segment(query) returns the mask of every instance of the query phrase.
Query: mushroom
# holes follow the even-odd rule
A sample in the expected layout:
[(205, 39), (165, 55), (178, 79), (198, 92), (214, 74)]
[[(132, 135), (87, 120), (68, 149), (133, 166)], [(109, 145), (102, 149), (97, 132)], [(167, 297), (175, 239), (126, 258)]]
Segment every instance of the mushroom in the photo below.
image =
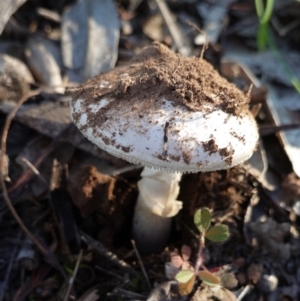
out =
[(175, 216), (182, 207), (182, 203), (178, 201), (179, 183), (182, 173), (228, 169), (248, 159), (254, 151), (258, 138), (258, 132), (256, 123), (248, 108), (249, 98), (217, 73), (210, 64), (202, 59), (191, 57), (186, 58), (176, 54), (161, 44), (155, 43), (143, 49), (133, 60), (89, 81), (83, 86), (72, 90), (71, 110), (73, 121), (86, 138), (109, 153), (133, 163), (141, 164), (145, 166), (138, 183), (139, 193), (134, 215), (133, 236), (141, 252), (155, 252), (166, 245), (171, 227), (171, 217)]

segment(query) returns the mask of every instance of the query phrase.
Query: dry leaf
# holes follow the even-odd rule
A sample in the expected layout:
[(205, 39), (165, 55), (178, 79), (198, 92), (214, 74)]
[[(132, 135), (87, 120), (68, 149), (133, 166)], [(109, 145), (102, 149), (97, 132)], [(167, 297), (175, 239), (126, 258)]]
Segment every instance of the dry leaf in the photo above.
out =
[(9, 20), (10, 18), (16, 11), (20, 6), (26, 2), (26, 0), (5, 0), (1, 1), (0, 10), (0, 34), (2, 34), (2, 32), (6, 24)]
[(63, 81), (61, 74), (62, 61), (61, 57), (60, 48), (58, 44), (51, 40), (40, 36), (32, 36), (28, 41), (25, 53), (28, 61), (29, 66), (35, 77), (42, 83), (54, 89), (52, 90), (58, 93), (64, 93)]
[(119, 20), (115, 5), (112, 0), (104, 0), (100, 1), (96, 0), (84, 0), (77, 2), (65, 10), (62, 20), (62, 41), (61, 39), (63, 59), (64, 64), (67, 68), (67, 74), (71, 82), (82, 82), (99, 74), (109, 70), (114, 67), (117, 59), (117, 54), (119, 39)]

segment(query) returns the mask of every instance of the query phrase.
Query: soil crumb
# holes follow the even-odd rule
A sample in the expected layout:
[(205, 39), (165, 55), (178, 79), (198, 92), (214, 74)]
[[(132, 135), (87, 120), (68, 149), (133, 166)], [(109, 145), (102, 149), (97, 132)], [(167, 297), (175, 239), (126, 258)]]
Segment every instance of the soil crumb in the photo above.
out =
[(233, 160), (232, 156), (234, 153), (234, 151), (232, 147), (231, 149), (224, 147), (226, 148), (220, 148), (219, 151), (220, 154), (224, 159), (227, 164), (230, 165), (232, 164), (232, 160)]
[(108, 206), (109, 202), (114, 201), (114, 196), (113, 192), (115, 184), (115, 179), (107, 175), (102, 174), (98, 172), (96, 168), (88, 165), (83, 167), (79, 172), (76, 178), (73, 182), (70, 190), (74, 204), (78, 207), (82, 216), (85, 217), (93, 213), (97, 210), (102, 206)]
[(210, 154), (211, 156), (214, 152), (215, 153), (219, 150), (218, 146), (215, 141), (214, 139), (210, 139), (209, 141), (203, 143), (204, 150)]

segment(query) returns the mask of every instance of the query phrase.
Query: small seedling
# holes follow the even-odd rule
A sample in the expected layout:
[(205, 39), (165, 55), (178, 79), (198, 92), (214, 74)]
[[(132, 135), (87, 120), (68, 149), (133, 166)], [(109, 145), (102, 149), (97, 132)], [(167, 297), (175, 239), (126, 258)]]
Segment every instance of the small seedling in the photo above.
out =
[(229, 231), (227, 226), (222, 224), (216, 225), (211, 227), (211, 214), (208, 208), (203, 208), (198, 210), (197, 210), (194, 216), (194, 222), (196, 226), (200, 233), (199, 242), (198, 252), (196, 262), (194, 267), (189, 260), (191, 253), (191, 249), (187, 246), (183, 246), (181, 250), (181, 256), (172, 253), (172, 257), (171, 260), (173, 265), (177, 268), (181, 268), (181, 270), (176, 274), (175, 278), (179, 283), (179, 289), (182, 295), (188, 295), (192, 290), (197, 276), (203, 282), (209, 286), (213, 286), (220, 285), (220, 278), (218, 277), (206, 268), (203, 263), (203, 250), (205, 246), (205, 238), (206, 238), (213, 242), (223, 242), (227, 240), (229, 236)]

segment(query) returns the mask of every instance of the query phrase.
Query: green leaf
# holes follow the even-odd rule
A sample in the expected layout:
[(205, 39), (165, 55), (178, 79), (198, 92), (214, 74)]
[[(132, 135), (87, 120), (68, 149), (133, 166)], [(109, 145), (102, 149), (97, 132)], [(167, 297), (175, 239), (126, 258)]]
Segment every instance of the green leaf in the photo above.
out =
[(217, 276), (210, 272), (205, 270), (206, 271), (199, 271), (198, 274), (199, 278), (205, 283), (210, 286), (215, 286), (220, 284), (220, 280)]
[(257, 35), (257, 46), (259, 51), (264, 51), (266, 49), (268, 42), (268, 40), (269, 30), (267, 22), (266, 24), (261, 24), (258, 30)]
[(298, 93), (300, 93), (300, 81), (298, 79), (294, 78), (292, 78), (291, 81), (292, 84)]
[(266, 6), (264, 11), (263, 16), (260, 17), (260, 22), (261, 24), (265, 24), (268, 23), (272, 16), (273, 11), (274, 7), (274, 0), (269, 0), (266, 2)]
[(256, 12), (259, 18), (261, 19), (263, 17), (264, 11), (264, 4), (262, 0), (255, 0), (255, 2)]
[(205, 236), (206, 238), (214, 242), (223, 242), (228, 239), (230, 234), (229, 233), (228, 227), (225, 225), (217, 225), (213, 227), (205, 234)]
[(202, 233), (206, 231), (207, 231), (210, 226), (211, 222), (211, 214), (208, 208), (203, 208), (198, 210), (197, 210), (195, 214), (194, 215), (194, 222), (199, 231)]
[(196, 278), (194, 274), (191, 279), (188, 282), (184, 283), (179, 283), (179, 292), (183, 295), (188, 295), (193, 289), (195, 282), (195, 278)]
[(176, 274), (175, 278), (178, 282), (182, 283), (186, 283), (193, 277), (194, 273), (193, 271), (189, 270), (182, 270)]

